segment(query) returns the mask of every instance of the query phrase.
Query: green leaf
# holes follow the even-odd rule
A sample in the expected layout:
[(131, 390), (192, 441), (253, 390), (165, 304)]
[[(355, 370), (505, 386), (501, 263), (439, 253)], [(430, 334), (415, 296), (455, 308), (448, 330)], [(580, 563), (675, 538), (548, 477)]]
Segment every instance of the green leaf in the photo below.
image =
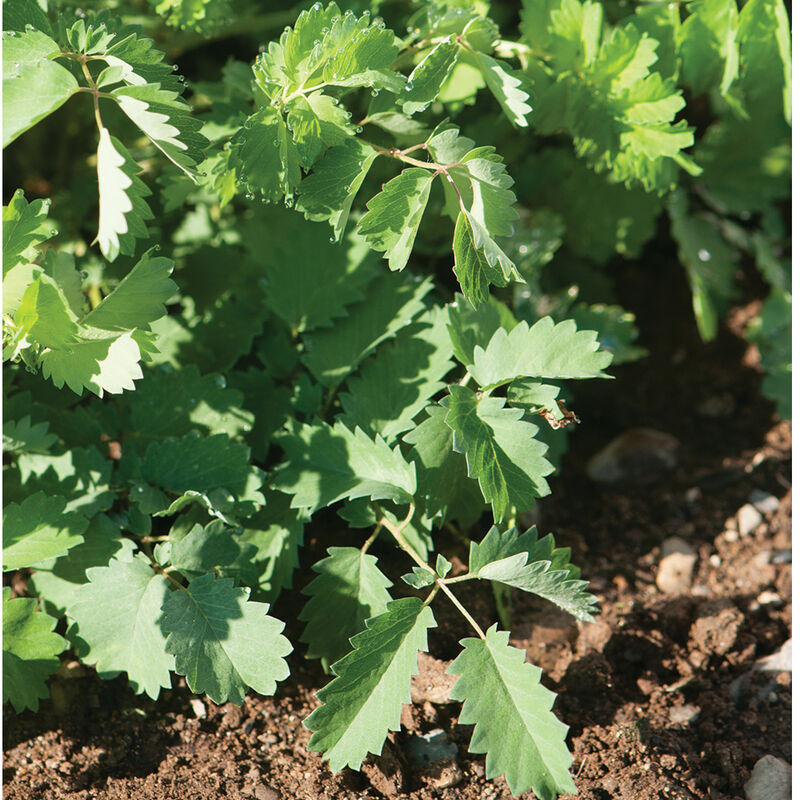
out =
[(402, 109), (404, 114), (412, 115), (427, 108), (437, 97), (440, 90), (451, 74), (458, 58), (459, 48), (452, 37), (435, 45), (416, 66), (408, 78), (402, 98)]
[(154, 442), (149, 445), (141, 466), (142, 477), (150, 483), (172, 492), (182, 493), (190, 490), (200, 492), (223, 488), (242, 499), (247, 491), (251, 469), (249, 462), (249, 448), (244, 444), (233, 442), (224, 433), (205, 437), (189, 434), (181, 438)]
[(368, 286), (363, 303), (347, 308), (347, 316), (331, 328), (318, 329), (303, 337), (306, 351), (302, 360), (314, 376), (325, 386), (335, 386), (351, 372), (384, 341), (395, 336), (397, 332), (414, 320), (424, 308), (423, 299), (432, 287), (431, 281), (426, 279), (419, 282), (402, 280), (401, 276), (384, 274)]
[(189, 175), (193, 175), (203, 156), (203, 152), (209, 141), (199, 133), (202, 123), (190, 115), (190, 108), (177, 91), (168, 90), (157, 84), (125, 86), (112, 90), (110, 94), (129, 118), (169, 160)]
[(242, 408), (243, 396), (240, 391), (226, 387), (223, 376), (212, 374), (201, 376), (196, 365), (192, 364), (177, 371), (164, 367), (147, 372), (144, 379), (129, 399), (132, 425), (140, 436), (157, 438), (171, 436), (182, 436), (198, 429), (207, 435), (224, 434), (234, 438), (251, 429), (254, 421), (254, 415)]
[(323, 151), (327, 148), (342, 144), (347, 137), (355, 134), (355, 127), (349, 121), (348, 113), (332, 98), (319, 91), (294, 98), (287, 106), (288, 110), (287, 123), (292, 132), (293, 139), (299, 155), (301, 166), (307, 169), (312, 166)]
[(143, 355), (133, 331), (114, 336), (107, 331), (83, 327), (80, 340), (70, 346), (69, 350), (46, 350), (41, 357), (42, 374), (60, 389), (65, 384), (79, 396), (85, 388), (102, 398), (106, 392), (114, 394), (134, 388), (134, 381), (143, 377), (139, 363)]
[(251, 560), (258, 575), (253, 585), (266, 601), (273, 602), (277, 597), (282, 589), (291, 587), (294, 572), (299, 565), (298, 552), (304, 541), (304, 528), (307, 517), (303, 510), (291, 509), (288, 496), (275, 492), (270, 492), (266, 499), (266, 507), (247, 521), (241, 535), (241, 541), (254, 545), (258, 549)]
[(228, 527), (220, 520), (215, 520), (205, 526), (195, 524), (185, 536), (171, 543), (168, 554), (168, 562), (188, 577), (194, 577), (212, 571), (236, 578), (241, 571), (240, 564), (246, 564), (256, 555), (257, 547), (244, 541), (238, 531)]
[(454, 448), (466, 456), (469, 476), (478, 480), (483, 496), (492, 506), (495, 520), (500, 521), (512, 505), (519, 511), (530, 510), (537, 497), (544, 497), (550, 490), (544, 478), (554, 470), (544, 456), (548, 447), (534, 438), (537, 431), (536, 426), (522, 420), (523, 410), (504, 407), (504, 399), (485, 396), (481, 400), (467, 387), (450, 385), (449, 410), (444, 422), (454, 431)]
[(329, 222), (334, 231), (334, 240), (341, 241), (353, 201), (373, 163), (378, 154), (377, 150), (356, 139), (349, 139), (337, 147), (331, 148), (315, 166), (313, 171), (301, 184), (299, 190), (298, 208), (310, 220)]
[(301, 178), (299, 156), (283, 117), (275, 108), (267, 107), (251, 116), (231, 141), (231, 164), (235, 169), (238, 177), (249, 193), (259, 192), (265, 199), (273, 202), (293, 197)]
[(61, 616), (72, 603), (79, 588), (88, 582), (85, 571), (91, 567), (106, 567), (113, 558), (127, 561), (132, 558), (135, 547), (134, 540), (121, 536), (120, 527), (103, 513), (95, 515), (83, 535), (84, 541), (59, 558), (39, 562), (28, 583), (29, 592), (41, 598), (47, 611)]
[[(41, 199), (27, 203), (22, 189), (17, 189), (8, 205), (3, 207), (3, 275), (5, 284), (5, 277), (12, 268), (21, 264), (28, 264), (36, 260), (39, 253), (38, 245), (55, 235), (57, 230), (54, 224), (48, 221), (47, 217), (51, 200)], [(8, 309), (4, 302), (4, 308)]]
[(41, 422), (32, 425), (31, 417), (27, 415), (18, 421), (8, 420), (3, 423), (3, 451), (7, 453), (47, 453), (58, 439), (57, 435), (49, 432), (49, 422)]
[(367, 202), (368, 211), (359, 221), (357, 229), (375, 250), (383, 251), (383, 257), (388, 260), (390, 269), (395, 270), (403, 269), (408, 261), (422, 216), (427, 204), (434, 175), (433, 171), (414, 167), (404, 170), (386, 184), (380, 193)]
[(488, 288), (490, 284), (501, 287), (507, 285), (512, 278), (520, 278), (513, 263), (496, 244), (483, 226), (475, 220), (469, 212), (462, 210), (458, 216), (454, 232), (453, 247), (455, 262), (454, 271), (465, 296), (475, 308), (489, 299)]
[(170, 670), (174, 668), (174, 659), (165, 651), (166, 637), (160, 623), (162, 607), (169, 595), (169, 583), (165, 577), (153, 571), (144, 555), (130, 560), (113, 559), (108, 566), (86, 569), (88, 582), (78, 589), (68, 609), (68, 616), (76, 623), (68, 632), (84, 662), (95, 665), (101, 677), (113, 678), (121, 672), (126, 672), (133, 689), (156, 700), (162, 688), (170, 688)]
[(192, 580), (185, 589), (172, 592), (164, 603), (161, 625), (167, 636), (166, 649), (175, 656), (175, 671), (185, 676), (192, 692), (205, 693), (215, 703), (233, 702), (238, 705), (242, 703), (247, 689), (251, 688), (263, 695), (273, 695), (277, 682), (289, 676), (289, 669), (284, 659), (292, 649), (288, 640), (280, 634), (285, 624), (267, 614), (269, 605), (248, 600), (250, 590), (234, 587), (232, 579), (215, 579), (212, 573)]
[(739, 54), (736, 42), (736, 32), (738, 20), (738, 9), (734, 0), (711, 0), (707, 2), (693, 2), (687, 7), (690, 13), (680, 27), (677, 37), (678, 51), (681, 63), (682, 82), (686, 82), (697, 96), (718, 87), (724, 95), (739, 72)]
[(399, 730), (402, 703), (410, 703), (410, 680), (417, 671), (417, 652), (427, 650), (427, 629), (436, 625), (431, 609), (416, 598), (406, 598), (390, 602), (384, 614), (367, 621), (367, 629), (353, 638), (353, 651), (334, 665), (333, 670), (337, 677), (316, 694), (322, 704), (303, 723), (314, 732), (308, 746), (311, 751), (321, 752), (335, 773), (347, 765), (357, 770), (368, 753), (380, 755), (388, 730)]
[(678, 255), (686, 270), (692, 294), (692, 302), (700, 336), (706, 342), (716, 337), (719, 316), (726, 314), (730, 302), (736, 295), (735, 274), (739, 256), (722, 236), (717, 226), (709, 219), (696, 214), (688, 214), (688, 199), (683, 192), (672, 195), (667, 205), (671, 221), (672, 234), (678, 246)]
[(436, 581), (435, 575), (428, 570), (420, 567), (413, 567), (411, 573), (407, 573), (401, 576), (401, 579), (408, 585), (417, 590), (433, 585)]
[(152, 256), (155, 248), (151, 248), (141, 258), (131, 270), (109, 294), (81, 321), (85, 324), (104, 330), (117, 331), (130, 330), (136, 328), (148, 329), (150, 323), (162, 317), (167, 312), (163, 304), (177, 292), (177, 286), (169, 277), (174, 267), (174, 262), (167, 258)]
[(480, 71), (488, 87), (499, 103), (504, 113), (513, 124), (519, 127), (528, 127), (528, 121), (525, 117), (533, 110), (527, 102), (530, 98), (528, 92), (520, 88), (523, 82), (503, 62), (498, 61), (483, 53), (475, 52), (472, 58)]
[(276, 474), (272, 486), (282, 492), (293, 495), (291, 506), (295, 508), (307, 508), (311, 512), (345, 498), (369, 497), (374, 500), (387, 498), (398, 504), (410, 503), (416, 490), (416, 480), (414, 466), (405, 461), (399, 448), (391, 449), (379, 435), (372, 439), (358, 427), (353, 432), (340, 421), (331, 426), (321, 421), (311, 425), (298, 425), (277, 438), (286, 452), (288, 461)]
[(444, 421), (448, 410), (442, 406), (432, 405), (425, 409), (429, 417), (403, 436), (403, 440), (413, 446), (409, 454), (417, 468), (418, 496), (424, 499), (426, 515), (432, 519), (441, 517), (444, 521), (455, 518), (465, 527), (473, 523), (483, 511), (484, 503), (479, 487), (468, 477), (465, 462), (462, 456), (453, 450), (453, 432)]
[(119, 254), (132, 255), (135, 247), (134, 239), (148, 236), (144, 220), (152, 219), (153, 215), (144, 199), (151, 192), (137, 176), (139, 168), (120, 141), (110, 135), (106, 128), (101, 128), (97, 153), (97, 168), (100, 207), (98, 233), (94, 241), (98, 243), (105, 258), (112, 262)]
[(266, 279), (265, 298), (268, 305), (293, 331), (304, 332), (331, 325), (332, 321), (345, 315), (345, 305), (364, 299), (364, 286), (375, 277), (378, 260), (361, 237), (348, 236), (347, 241), (338, 246), (331, 243), (329, 231), (325, 227), (310, 224), (297, 214), (282, 208), (265, 207), (256, 211), (243, 227), (244, 242), (253, 262), (258, 264)]
[(487, 302), (474, 307), (460, 294), (456, 294), (454, 301), (448, 308), (449, 319), (448, 330), (456, 358), (465, 366), (472, 364), (474, 349), (477, 344), (486, 349), (491, 338), (500, 327), (508, 331), (512, 330), (518, 322), (509, 308), (491, 296)]
[(3, 31), (3, 144), (4, 148), (19, 136), (58, 108), (78, 90), (79, 86), (72, 73), (63, 66), (49, 59), (61, 55), (61, 50), (57, 43), (39, 30), (25, 30), (24, 32)]
[(530, 328), (524, 320), (509, 332), (503, 329), (498, 329), (485, 349), (476, 344), (473, 355), (473, 363), (468, 366), (469, 371), (483, 389), (490, 389), (521, 377), (560, 379), (604, 377), (603, 369), (611, 363), (613, 356), (609, 353), (600, 349), (596, 331), (578, 331), (574, 320), (566, 320), (557, 324), (549, 317), (543, 317)]
[(308, 645), (307, 658), (319, 658), (326, 670), (348, 652), (350, 638), (364, 629), (366, 620), (383, 613), (392, 599), (387, 589), (392, 583), (378, 568), (376, 558), (351, 547), (332, 547), (327, 550), (328, 556), (315, 564), (312, 569), (318, 574), (302, 591), (309, 599), (298, 616), (306, 625), (300, 639)]
[(340, 418), (350, 427), (360, 426), (363, 430), (379, 434), (390, 444), (399, 434), (413, 427), (413, 419), (426, 404), (427, 399), (445, 387), (442, 378), (454, 367), (451, 358), (452, 348), (446, 325), (447, 312), (441, 307), (421, 315), (416, 322), (400, 331), (395, 339), (384, 344), (377, 353), (365, 362), (355, 377), (348, 381), (346, 389), (339, 397), (344, 413)]
[(11, 598), (11, 587), (3, 587), (3, 702), (10, 701), (16, 712), (20, 713), (27, 708), (37, 711), (40, 699), (45, 699), (50, 695), (45, 682), (47, 678), (59, 669), (60, 663), (58, 656), (66, 647), (66, 641), (52, 630), (58, 621), (45, 613), (36, 611), (37, 600), (30, 598)]
[(520, 535), (514, 527), (502, 534), (495, 525), (487, 534), (481, 543), (470, 543), (470, 573), (481, 579), (500, 582), (512, 587), (538, 595), (552, 602), (581, 621), (592, 621), (598, 598), (584, 591), (589, 582), (579, 579), (579, 570), (569, 563), (570, 552), (568, 548), (556, 548), (552, 534), (539, 539), (535, 527)]
[(476, 725), (468, 749), (474, 753), (486, 753), (486, 778), (493, 778), (504, 774), (511, 791), (514, 795), (532, 789), (541, 800), (555, 800), (558, 794), (575, 792), (576, 788), (569, 771), (572, 759), (564, 741), (568, 729), (550, 710), (556, 695), (540, 685), (541, 669), (525, 662), (525, 653), (508, 645), (509, 634), (493, 626), (487, 631), (485, 640), (473, 638), (461, 640), (464, 649), (446, 671), (459, 677), (451, 692), (451, 699), (465, 702), (458, 723)]
[(66, 350), (76, 341), (78, 334), (78, 324), (66, 298), (56, 282), (47, 274), (40, 274), (27, 288), (14, 317), (14, 322), (17, 327), (18, 336), (26, 336), (35, 343), (45, 347)]
[(21, 505), (10, 503), (3, 509), (3, 571), (34, 566), (45, 559), (60, 556), (83, 541), (83, 534), (89, 523), (87, 519), (75, 512), (65, 512), (66, 500), (60, 496), (47, 496), (42, 492), (37, 492), (25, 498)]

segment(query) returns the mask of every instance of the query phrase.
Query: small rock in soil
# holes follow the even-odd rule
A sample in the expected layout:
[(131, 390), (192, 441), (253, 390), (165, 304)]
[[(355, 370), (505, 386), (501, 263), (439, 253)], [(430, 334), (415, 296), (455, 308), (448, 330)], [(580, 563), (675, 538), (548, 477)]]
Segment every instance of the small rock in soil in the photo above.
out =
[(458, 753), (458, 746), (449, 740), (443, 729), (437, 728), (424, 734), (411, 737), (405, 747), (406, 754), (413, 763), (423, 767), (442, 759), (454, 759)]
[(201, 719), (207, 717), (207, 710), (205, 705), (201, 699), (197, 698), (192, 698), (190, 701), (190, 705), (194, 714), (196, 718)]
[(745, 795), (748, 800), (791, 800), (791, 767), (784, 761), (771, 755), (766, 755), (756, 763), (751, 777), (744, 786)]
[(690, 654), (690, 659), (698, 652), (703, 655), (713, 655), (722, 656), (732, 649), (738, 636), (740, 628), (744, 621), (744, 616), (731, 600), (724, 599), (706, 602), (698, 609), (698, 616), (690, 631), (690, 644), (697, 650)]
[(752, 505), (748, 503), (741, 507), (738, 511), (736, 516), (739, 533), (743, 536), (746, 536), (753, 532), (762, 520), (761, 513)]
[(677, 465), (678, 440), (670, 434), (647, 428), (635, 428), (622, 433), (591, 458), (586, 467), (586, 472), (591, 479), (600, 483), (642, 485), (652, 484), (664, 477)]
[(754, 666), (754, 670), (765, 672), (792, 672), (792, 640), (788, 639), (781, 648), (772, 654), (757, 660)]
[(440, 789), (451, 788), (459, 785), (464, 779), (464, 774), (458, 766), (455, 761), (451, 759), (447, 762), (440, 763), (424, 771), (421, 776), (430, 786), (436, 789)]
[(268, 786), (261, 785), (254, 788), (253, 796), (258, 800), (281, 800), (281, 794), (276, 790)]
[(659, 564), (656, 580), (656, 585), (659, 590), (667, 594), (680, 594), (686, 592), (690, 588), (692, 580), (692, 572), (697, 559), (696, 551), (685, 541), (677, 537), (670, 537), (663, 544), (662, 549), (663, 555)]
[(411, 679), (411, 699), (413, 703), (420, 704), (426, 701), (437, 704), (444, 704), (449, 702), (450, 691), (458, 678), (454, 675), (445, 674), (450, 662), (441, 661), (426, 653), (419, 652), (418, 657), (418, 663), (419, 673)]
[(670, 721), (675, 724), (683, 724), (695, 721), (700, 716), (700, 708), (692, 704), (687, 704), (674, 707), (670, 710), (669, 715)]
[(753, 505), (762, 515), (767, 515), (775, 513), (779, 510), (780, 502), (778, 498), (760, 489), (756, 489), (749, 495), (749, 503)]

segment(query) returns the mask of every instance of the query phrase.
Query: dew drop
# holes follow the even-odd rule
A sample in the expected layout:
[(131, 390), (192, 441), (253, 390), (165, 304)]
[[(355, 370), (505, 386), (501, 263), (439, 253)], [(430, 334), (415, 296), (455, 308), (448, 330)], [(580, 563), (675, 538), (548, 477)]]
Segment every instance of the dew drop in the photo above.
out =
[(711, 259), (711, 255), (709, 251), (705, 249), (700, 249), (698, 252), (698, 256), (701, 261), (707, 262)]
[(329, 242), (331, 243), (335, 243), (335, 241), (336, 241), (334, 236), (330, 236), (329, 238)]
[(372, 97), (377, 97), (379, 93), (378, 90), (377, 90), (373, 88), (370, 93)]
[(412, 91), (414, 89), (414, 85), (413, 82), (409, 81), (404, 87), (404, 91), (408, 92)]
[(25, 30), (28, 31), (32, 31), (34, 30), (34, 26), (32, 24), (28, 23), (25, 26)]
[(355, 131), (356, 129), (356, 133), (360, 133), (363, 131), (363, 127), (361, 126), (356, 126)]
[(172, 69), (173, 71), (177, 72), (178, 70), (178, 66), (177, 64), (173, 64)]
[(311, 9), (317, 12), (319, 12), (322, 8), (322, 4), (319, 2), (315, 2)]
[(227, 388), (227, 383), (225, 377), (220, 375), (215, 378), (215, 383), (218, 388)]

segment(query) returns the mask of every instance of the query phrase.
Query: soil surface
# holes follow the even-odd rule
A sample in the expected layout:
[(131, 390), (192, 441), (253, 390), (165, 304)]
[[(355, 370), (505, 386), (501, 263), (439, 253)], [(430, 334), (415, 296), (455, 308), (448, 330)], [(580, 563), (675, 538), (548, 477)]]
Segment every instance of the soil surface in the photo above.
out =
[[(635, 312), (649, 358), (613, 369), (617, 379), (575, 385), (572, 406), (581, 419), (550, 495), (533, 514), (542, 532), (553, 531), (559, 544), (573, 547), (573, 557), (601, 601), (597, 623), (578, 626), (563, 614), (522, 594), (513, 597), (512, 643), (527, 650), (530, 660), (543, 668), (544, 683), (559, 694), (554, 709), (567, 725), (579, 799), (742, 798), (755, 763), (767, 753), (790, 762), (791, 671), (784, 658), (791, 635), (791, 424), (778, 422), (758, 388), (757, 356), (742, 337), (744, 326), (758, 309), (763, 287), (743, 285), (747, 301), (733, 309), (716, 342), (701, 344), (693, 324), (684, 274), (674, 263), (620, 264), (616, 276), (619, 303)], [(371, 758), (360, 773), (347, 770), (335, 775), (306, 746), (310, 738), (301, 721), (315, 706), (314, 692), (328, 680), (315, 662), (304, 661), (301, 650), (290, 657), (292, 675), (271, 699), (250, 695), (242, 706), (218, 706), (191, 694), (180, 680), (156, 704), (129, 691), (123, 678), (104, 682), (68, 657), (51, 683), (53, 696), (37, 714), (4, 712), (4, 787), (7, 800), (76, 800), (126, 798), (141, 800), (244, 800), (389, 798), (486, 800), (511, 797), (502, 778), (486, 779), (483, 756), (467, 753), (471, 729), (457, 724), (458, 704), (447, 703), (446, 666), (469, 629), (444, 601), (434, 609), (441, 628), (414, 684), (415, 706), (404, 709), (402, 731), (390, 735), (381, 758)], [(634, 453), (623, 465), (631, 474), (615, 486), (593, 483), (586, 475), (587, 461), (615, 437), (638, 428), (654, 429), (675, 438), (650, 437), (652, 453), (634, 436)], [(287, 636), (298, 641), (298, 595), (281, 596), (273, 612), (287, 623)], [(483, 625), (494, 622), (494, 597), (475, 591), (468, 604)], [(317, 539), (312, 530), (305, 567), (331, 543), (329, 531)], [(459, 569), (463, 548), (442, 534), (441, 547)], [(426, 736), (433, 764), (414, 763)]]

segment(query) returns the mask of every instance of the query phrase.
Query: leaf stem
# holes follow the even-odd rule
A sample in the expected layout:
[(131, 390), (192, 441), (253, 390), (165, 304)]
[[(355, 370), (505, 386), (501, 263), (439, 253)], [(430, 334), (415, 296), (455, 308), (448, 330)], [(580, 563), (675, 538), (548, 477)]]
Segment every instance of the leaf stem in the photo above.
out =
[(88, 83), (92, 94), (94, 109), (94, 114), (98, 130), (101, 131), (105, 128), (100, 114), (99, 103), (99, 97), (100, 93), (88, 67), (87, 60), (87, 56), (79, 53), (78, 58), (84, 75)]
[[(424, 561), (405, 539), (402, 534), (403, 529), (408, 525), (412, 518), (415, 510), (413, 502), (405, 519), (399, 525), (393, 525), (385, 516), (381, 518), (379, 524), (388, 530), (403, 550), (422, 568), (436, 577), (436, 587), (425, 602), (429, 603), (439, 589), (444, 592), (469, 623), (477, 632), (481, 639), (485, 639), (485, 635), (482, 629), (449, 588), (445, 579), (440, 578), (436, 572), (428, 563)], [(452, 578), (449, 582), (453, 582)]]
[(381, 530), (383, 526), (382, 521), (379, 521), (372, 533), (364, 543), (360, 551), (362, 554), (366, 552), (377, 537)]

